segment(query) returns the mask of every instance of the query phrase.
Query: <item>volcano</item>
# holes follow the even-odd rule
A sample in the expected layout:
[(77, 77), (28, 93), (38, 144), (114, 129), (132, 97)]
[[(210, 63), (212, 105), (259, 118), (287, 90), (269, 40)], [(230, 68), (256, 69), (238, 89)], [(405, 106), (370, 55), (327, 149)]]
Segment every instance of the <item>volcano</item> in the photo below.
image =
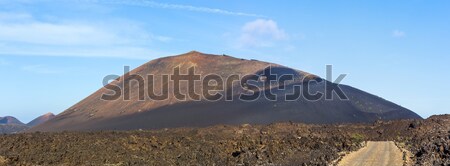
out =
[(28, 123), (27, 122), (27, 126), (33, 127), (34, 126), (38, 125), (47, 121), (55, 117), (56, 116), (52, 113), (47, 113), (34, 119)]
[(21, 122), (21, 121), (14, 117), (10, 116), (6, 116), (4, 117), (0, 117), (0, 125), (23, 125), (25, 124)]
[[(184, 127), (201, 127), (226, 124), (265, 124), (288, 121), (317, 124), (373, 122), (377, 120), (412, 119), (422, 119), (417, 114), (405, 108), (381, 98), (350, 86), (332, 83), (315, 75), (276, 64), (254, 60), (236, 58), (226, 55), (213, 55), (193, 51), (185, 54), (155, 59), (125, 74), (50, 120), (31, 129), (28, 131), (63, 131), (68, 130), (81, 131), (154, 129)], [(229, 78), (236, 74), (242, 81), (220, 83), (217, 79), (212, 90), (223, 97), (213, 100), (203, 98), (197, 99), (186, 95), (180, 99), (180, 94), (189, 94), (189, 89), (194, 89), (195, 94), (204, 94), (205, 88), (199, 81), (191, 84), (182, 81), (177, 87), (172, 82), (164, 80), (164, 75), (173, 76), (173, 71), (178, 70), (184, 74), (189, 73), (190, 69), (194, 69), (195, 74), (202, 78), (214, 74), (216, 78)], [(338, 87), (346, 95), (344, 100), (336, 91), (332, 95), (330, 100), (324, 97), (312, 100), (301, 97), (286, 101), (286, 94), (295, 94), (297, 87), (305, 87), (307, 84), (309, 88), (308, 92), (327, 93), (327, 85)], [(270, 74), (275, 74), (278, 81), (284, 75), (290, 75), (293, 79), (289, 79), (282, 84), (269, 82), (267, 72), (270, 68)], [(240, 100), (239, 96), (254, 94), (270, 94), (276, 95), (248, 100)], [(146, 93), (150, 90), (157, 94), (169, 94), (166, 98), (159, 100), (153, 100)], [(149, 75), (153, 75), (154, 80), (143, 83), (139, 82), (138, 75), (145, 79)], [(104, 95), (112, 96), (118, 93), (122, 95), (113, 99), (105, 100)], [(119, 88), (124, 90), (115, 92), (113, 87)]]

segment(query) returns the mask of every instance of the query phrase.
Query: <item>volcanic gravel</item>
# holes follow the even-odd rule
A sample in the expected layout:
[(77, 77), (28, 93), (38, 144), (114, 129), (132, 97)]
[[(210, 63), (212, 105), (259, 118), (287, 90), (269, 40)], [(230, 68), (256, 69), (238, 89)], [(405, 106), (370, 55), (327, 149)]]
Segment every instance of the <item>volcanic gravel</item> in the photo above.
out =
[(404, 120), (383, 122), (381, 121), (371, 124), (312, 125), (292, 123), (282, 123), (267, 125), (216, 126), (204, 128), (182, 128), (142, 131), (63, 132), (55, 133), (25, 133), (0, 136), (0, 165), (326, 165), (334, 163), (347, 152), (356, 150), (362, 147), (365, 141), (372, 140), (392, 140), (412, 153), (411, 160), (415, 165), (449, 165), (450, 115), (432, 116), (425, 120)]

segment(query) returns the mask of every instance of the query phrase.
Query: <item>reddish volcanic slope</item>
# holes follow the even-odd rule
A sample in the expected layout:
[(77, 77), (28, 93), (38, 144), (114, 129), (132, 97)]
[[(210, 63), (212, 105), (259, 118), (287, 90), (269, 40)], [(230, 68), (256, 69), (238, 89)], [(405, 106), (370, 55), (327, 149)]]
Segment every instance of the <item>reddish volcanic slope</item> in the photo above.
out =
[(36, 118), (28, 123), (27, 122), (27, 126), (31, 126), (30, 127), (38, 125), (47, 121), (54, 118), (56, 116), (52, 113), (48, 113), (46, 114), (45, 114)]
[[(310, 86), (312, 90), (324, 92), (326, 81), (312, 74), (275, 64), (253, 60), (248, 60), (225, 56), (205, 54), (193, 51), (185, 54), (157, 59), (151, 61), (131, 71), (129, 75), (142, 75), (145, 79), (148, 74), (155, 74), (154, 90), (157, 95), (162, 91), (170, 92), (168, 99), (160, 101), (150, 100), (147, 95), (145, 100), (139, 100), (139, 92), (147, 92), (147, 86), (141, 89), (136, 81), (131, 81), (130, 100), (126, 101), (122, 98), (112, 101), (106, 101), (101, 99), (102, 94), (114, 94), (110, 90), (102, 88), (85, 99), (48, 121), (31, 129), (30, 131), (52, 131), (75, 130), (87, 131), (94, 130), (118, 130), (151, 129), (174, 127), (198, 127), (222, 124), (240, 124), (244, 123), (263, 124), (287, 121), (313, 123), (370, 122), (381, 119), (398, 119), (421, 118), (417, 114), (407, 109), (378, 97), (346, 85), (339, 85), (350, 100), (340, 100), (335, 96), (332, 101), (323, 99), (316, 101), (309, 101), (302, 98), (294, 101), (284, 101), (284, 94), (293, 92), (294, 86), (303, 85), (305, 80), (317, 80)], [(189, 67), (195, 67), (195, 73), (203, 77), (208, 74), (215, 74), (225, 79), (231, 75), (238, 75), (242, 76), (252, 74), (264, 76), (269, 66), (272, 68), (272, 74), (292, 74), (298, 81), (286, 81), (285, 91), (272, 88), (262, 89), (260, 93), (266, 93), (269, 89), (278, 95), (277, 101), (271, 101), (263, 97), (251, 102), (238, 100), (228, 101), (223, 100), (215, 101), (194, 101), (188, 98), (184, 101), (177, 100), (173, 94), (174, 86), (169, 82), (162, 83), (161, 74), (171, 74), (176, 66), (180, 67), (181, 73), (186, 74)], [(233, 92), (234, 98), (243, 93), (247, 94), (249, 90), (236, 83), (223, 85), (229, 87), (234, 87)], [(188, 88), (194, 88), (200, 95), (203, 89), (199, 81), (189, 87), (182, 81), (180, 88), (182, 94), (186, 94)], [(122, 87), (123, 81), (131, 78), (123, 76), (110, 84)], [(260, 79), (255, 82), (257, 86), (264, 84), (265, 79)], [(220, 90), (219, 93), (230, 96), (230, 94)], [(166, 84), (170, 84), (168, 89), (161, 89)]]

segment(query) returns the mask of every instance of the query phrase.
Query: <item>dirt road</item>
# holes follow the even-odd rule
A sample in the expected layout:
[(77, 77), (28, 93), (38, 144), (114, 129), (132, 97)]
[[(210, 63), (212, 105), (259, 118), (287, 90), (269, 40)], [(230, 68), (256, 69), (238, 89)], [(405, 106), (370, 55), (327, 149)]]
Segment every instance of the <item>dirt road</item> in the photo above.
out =
[(403, 153), (396, 146), (393, 141), (376, 142), (372, 142), (367, 142), (367, 146), (355, 152), (353, 152), (345, 156), (338, 165), (341, 166), (403, 166)]

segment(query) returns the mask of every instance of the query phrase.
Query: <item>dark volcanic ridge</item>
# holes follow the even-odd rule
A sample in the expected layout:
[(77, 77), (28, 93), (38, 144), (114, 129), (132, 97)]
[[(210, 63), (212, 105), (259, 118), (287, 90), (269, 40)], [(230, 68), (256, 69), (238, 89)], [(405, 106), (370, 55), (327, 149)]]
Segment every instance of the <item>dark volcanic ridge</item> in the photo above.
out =
[[(417, 114), (396, 104), (358, 89), (344, 85), (339, 85), (350, 100), (340, 100), (335, 94), (333, 100), (321, 99), (317, 101), (308, 101), (303, 98), (293, 101), (284, 101), (285, 94), (293, 92), (295, 87), (303, 85), (305, 80), (316, 80), (317, 82), (310, 85), (310, 89), (325, 93), (325, 84), (330, 83), (315, 75), (302, 71), (271, 63), (254, 60), (248, 60), (236, 58), (230, 56), (205, 54), (193, 51), (185, 54), (155, 59), (131, 71), (128, 75), (139, 75), (146, 79), (149, 74), (154, 75), (155, 80), (153, 84), (155, 93), (168, 92), (169, 96), (167, 100), (158, 101), (147, 99), (139, 102), (139, 91), (147, 92), (149, 87), (141, 88), (136, 81), (131, 81), (129, 92), (131, 96), (129, 101), (122, 100), (106, 101), (101, 99), (102, 94), (113, 94), (109, 89), (102, 88), (49, 121), (33, 128), (29, 131), (58, 131), (71, 130), (80, 131), (154, 129), (180, 127), (202, 127), (223, 124), (267, 124), (277, 122), (297, 122), (318, 124), (372, 122), (378, 120), (411, 119), (422, 119)], [(286, 83), (285, 90), (279, 90), (277, 86), (266, 89), (261, 89), (260, 93), (263, 94), (270, 90), (279, 96), (276, 101), (271, 101), (263, 97), (251, 102), (237, 100), (229, 101), (221, 100), (212, 102), (203, 100), (195, 101), (188, 99), (184, 101), (177, 100), (173, 94), (174, 88), (172, 84), (162, 82), (161, 75), (166, 74), (171, 74), (176, 67), (180, 68), (181, 73), (186, 73), (190, 67), (195, 67), (195, 72), (203, 77), (208, 74), (216, 74), (223, 78), (227, 78), (231, 75), (251, 75), (264, 76), (270, 66), (272, 73), (280, 76), (284, 74), (291, 74), (297, 79)], [(233, 96), (236, 100), (238, 95), (248, 93), (248, 89), (243, 88), (238, 84), (226, 84), (226, 86), (233, 87)], [(186, 94), (188, 88), (193, 88), (201, 95), (202, 86), (198, 84), (188, 86), (181, 82), (180, 89), (182, 93)], [(122, 87), (124, 82), (134, 78), (122, 76), (108, 85)], [(257, 85), (265, 84), (263, 79), (255, 81)], [(162, 85), (170, 84), (168, 89), (161, 89)], [(226, 94), (220, 90), (220, 94)]]

